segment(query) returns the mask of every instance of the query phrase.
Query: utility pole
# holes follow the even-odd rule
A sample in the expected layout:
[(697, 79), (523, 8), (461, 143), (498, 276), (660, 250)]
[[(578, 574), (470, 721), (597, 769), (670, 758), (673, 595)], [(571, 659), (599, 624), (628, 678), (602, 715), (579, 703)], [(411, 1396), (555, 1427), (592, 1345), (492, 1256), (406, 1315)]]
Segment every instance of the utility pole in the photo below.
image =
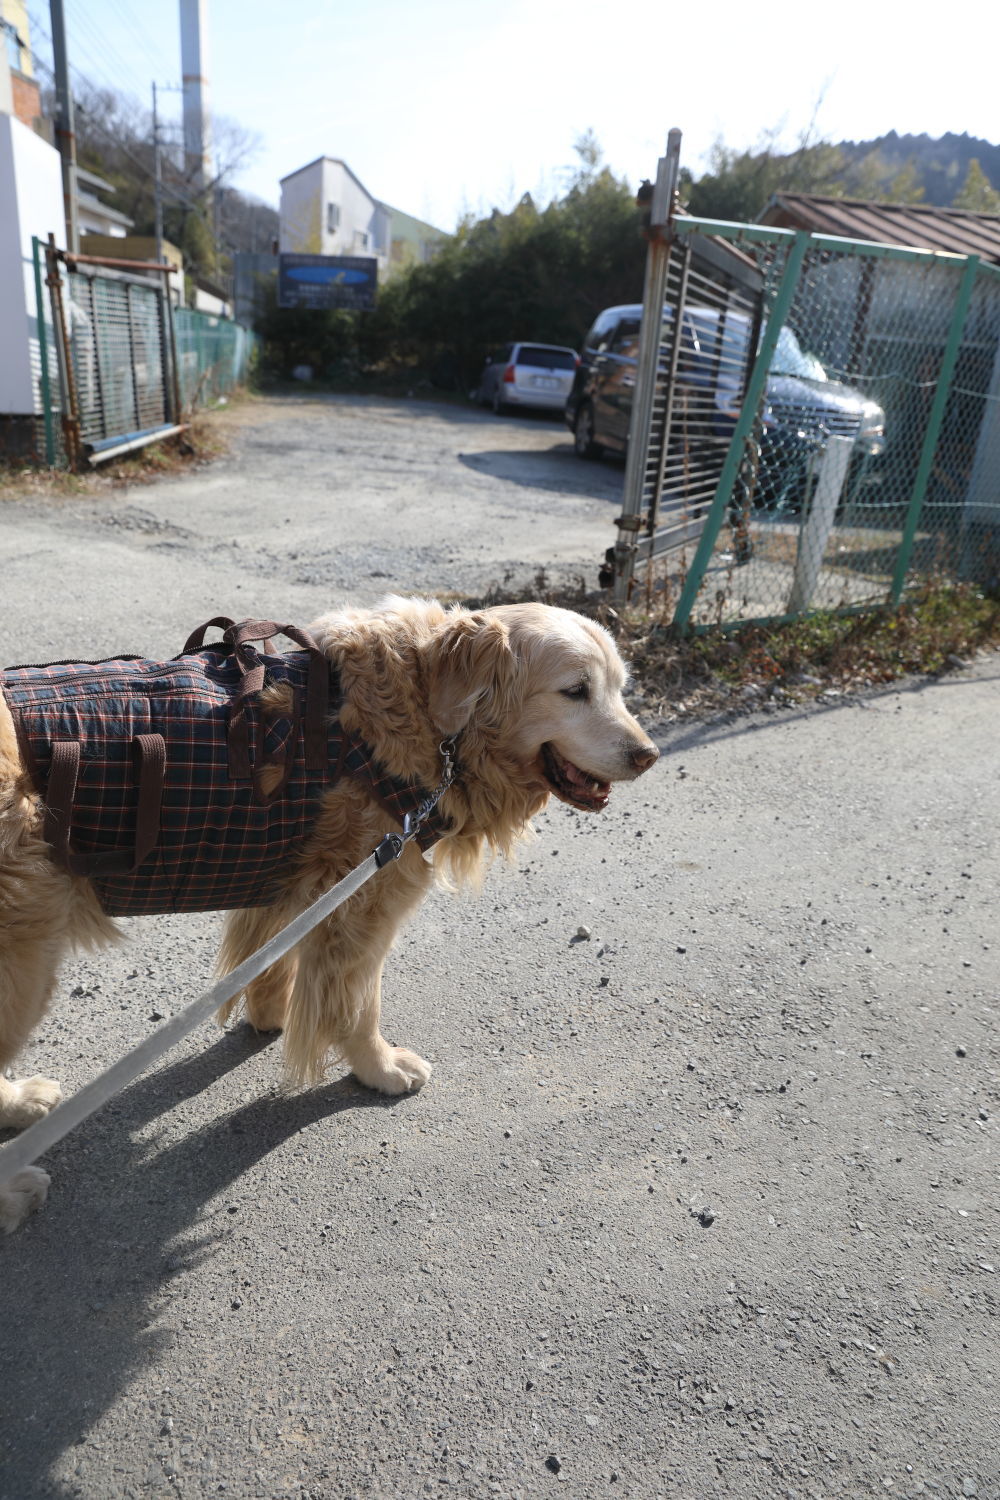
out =
[(152, 84), (153, 112), (154, 189), (154, 228), (156, 249), (155, 257), (158, 262), (163, 262), (163, 196), (161, 150), (157, 104), (157, 88), (155, 80)]
[(217, 261), (222, 249), (222, 222), (223, 190), (220, 182), (216, 180), (213, 186), (213, 236), (215, 244)]
[(155, 254), (157, 262), (164, 263), (164, 225), (163, 221), (164, 201), (163, 166), (163, 146), (158, 109), (158, 92), (181, 92), (180, 87), (175, 85), (159, 85), (152, 81), (152, 124), (154, 175), (154, 216)]
[(78, 253), (80, 248), (79, 239), (76, 164), (76, 144), (74, 126), (73, 103), (69, 72), (63, 4), (63, 0), (50, 0), (50, 14), (57, 99), (56, 139), (62, 162), (62, 170), (67, 242), (70, 251)]

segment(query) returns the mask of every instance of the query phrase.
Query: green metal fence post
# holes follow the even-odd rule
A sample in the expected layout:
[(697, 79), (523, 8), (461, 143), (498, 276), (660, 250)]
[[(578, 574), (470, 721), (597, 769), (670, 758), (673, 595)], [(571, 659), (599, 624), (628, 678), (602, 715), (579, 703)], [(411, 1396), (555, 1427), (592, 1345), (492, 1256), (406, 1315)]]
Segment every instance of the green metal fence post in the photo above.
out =
[(39, 348), (46, 457), (47, 466), (53, 467), (55, 459), (55, 440), (51, 404), (51, 395), (44, 299), (40, 254), (40, 242), (34, 235), (32, 239), (37, 317), (37, 331)]
[(182, 406), (175, 317), (169, 278), (164, 276), (161, 297), (161, 305), (165, 337), (164, 344), (165, 366), (168, 372), (170, 396), (171, 418), (174, 424), (180, 424), (182, 420)]
[(973, 255), (966, 258), (965, 267), (956, 297), (948, 338), (940, 366), (934, 400), (929, 415), (890, 592), (890, 603), (899, 604), (912, 553), (917, 529), (959, 352), (966, 319), (980, 265), (978, 256)]
[(686, 629), (694, 603), (714, 548), (733, 489), (743, 454), (767, 380), (771, 359), (798, 285), (804, 258), (811, 241), (810, 233), (799, 230), (788, 254), (774, 303), (768, 314), (763, 339), (747, 385), (747, 389), (715, 493), (672, 623), (675, 630), (681, 633)]

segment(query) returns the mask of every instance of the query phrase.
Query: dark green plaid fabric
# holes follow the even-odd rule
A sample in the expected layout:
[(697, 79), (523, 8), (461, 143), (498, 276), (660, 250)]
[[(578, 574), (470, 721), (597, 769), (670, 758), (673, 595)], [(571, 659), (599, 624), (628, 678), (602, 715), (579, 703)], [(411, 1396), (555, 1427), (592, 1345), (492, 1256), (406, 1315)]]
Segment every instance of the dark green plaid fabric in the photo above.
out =
[[(86, 856), (134, 844), (137, 800), (134, 742), (139, 735), (162, 734), (167, 749), (158, 846), (129, 874), (93, 879), (104, 910), (113, 916), (230, 909), (270, 904), (311, 835), (324, 791), (343, 774), (359, 781), (395, 824), (417, 809), (428, 794), (424, 788), (390, 778), (361, 739), (345, 732), (336, 718), (329, 723), (326, 773), (306, 771), (301, 713), (264, 725), (255, 697), (247, 705), (251, 771), (273, 762), (285, 766), (285, 781), (271, 797), (263, 797), (251, 777), (232, 777), (227, 746), (228, 715), (241, 681), (235, 659), (226, 647), (210, 646), (163, 663), (123, 657), (97, 663), (62, 663), (7, 669), (0, 679), (36, 789), (44, 799), (53, 740), (79, 741), (82, 756), (72, 812), (72, 854)], [(269, 682), (287, 682), (301, 705), (306, 688), (309, 654), (298, 650), (284, 655), (259, 654)], [(416, 836), (426, 850), (451, 826), (435, 811)]]

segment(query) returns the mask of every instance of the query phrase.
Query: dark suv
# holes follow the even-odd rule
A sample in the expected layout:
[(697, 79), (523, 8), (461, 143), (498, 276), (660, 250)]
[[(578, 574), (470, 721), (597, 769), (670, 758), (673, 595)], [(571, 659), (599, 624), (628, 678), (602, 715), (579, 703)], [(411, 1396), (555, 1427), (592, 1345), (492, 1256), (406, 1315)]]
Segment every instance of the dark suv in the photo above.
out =
[[(847, 493), (854, 498), (880, 478), (878, 460), (883, 450), (885, 418), (881, 407), (858, 391), (830, 379), (818, 359), (802, 350), (791, 327), (781, 329), (768, 377), (760, 436), (761, 455), (754, 503), (769, 509), (797, 509), (805, 496), (827, 437), (832, 434), (852, 436), (856, 441)], [(597, 458), (606, 450), (623, 454), (627, 448), (642, 307), (633, 303), (604, 310), (588, 332), (564, 415), (579, 457)], [(694, 415), (686, 430), (691, 441), (715, 446), (730, 439), (741, 406), (751, 324), (746, 314), (690, 305), (684, 311), (675, 398), (682, 397)], [(673, 319), (673, 308), (665, 307), (664, 320)]]

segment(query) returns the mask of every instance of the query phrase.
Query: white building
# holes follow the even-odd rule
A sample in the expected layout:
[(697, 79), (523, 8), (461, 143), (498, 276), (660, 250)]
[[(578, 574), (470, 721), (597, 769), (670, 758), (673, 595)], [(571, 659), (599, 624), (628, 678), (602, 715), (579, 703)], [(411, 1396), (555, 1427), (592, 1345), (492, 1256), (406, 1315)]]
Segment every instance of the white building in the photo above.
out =
[[(42, 416), (41, 371), (33, 237), (45, 243), (52, 232), (59, 247), (65, 245), (61, 163), (57, 152), (13, 115), (0, 108), (0, 453), (27, 454), (37, 448), (37, 420)], [(54, 350), (54, 337), (47, 297), (42, 297), (48, 350)]]
[(333, 256), (365, 256), (377, 259), (380, 277), (408, 262), (429, 260), (446, 237), (441, 231), (374, 198), (343, 161), (323, 156), (281, 179), (279, 248), (281, 252)]

